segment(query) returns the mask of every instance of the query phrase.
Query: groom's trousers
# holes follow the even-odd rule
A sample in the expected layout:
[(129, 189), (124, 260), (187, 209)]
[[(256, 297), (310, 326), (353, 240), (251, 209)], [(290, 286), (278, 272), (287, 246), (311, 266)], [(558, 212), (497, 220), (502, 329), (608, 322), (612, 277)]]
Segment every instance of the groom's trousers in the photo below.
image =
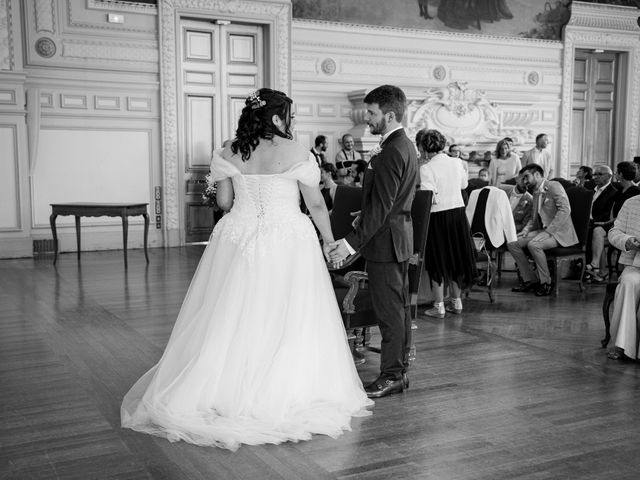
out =
[(367, 261), (367, 268), (369, 287), (373, 309), (376, 315), (382, 338), (381, 345), (381, 361), (380, 365), (381, 377), (385, 378), (400, 379), (408, 367), (408, 357), (411, 344), (411, 322), (408, 277), (408, 261), (400, 262), (377, 262)]

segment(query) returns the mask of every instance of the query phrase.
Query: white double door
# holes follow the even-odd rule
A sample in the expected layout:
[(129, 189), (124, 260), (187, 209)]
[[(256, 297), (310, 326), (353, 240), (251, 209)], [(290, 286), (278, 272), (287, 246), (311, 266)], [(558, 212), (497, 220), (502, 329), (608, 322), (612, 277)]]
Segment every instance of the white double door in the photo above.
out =
[(234, 137), (238, 119), (246, 97), (255, 90), (264, 86), (265, 66), (263, 32), (261, 26), (219, 20), (181, 19), (177, 57), (179, 61), (176, 102), (178, 106), (179, 140), (178, 151), (181, 164), (180, 172), (183, 189), (185, 243), (203, 241), (207, 239), (214, 225), (213, 211), (202, 205), (202, 195), (213, 149), (220, 147), (225, 140)]

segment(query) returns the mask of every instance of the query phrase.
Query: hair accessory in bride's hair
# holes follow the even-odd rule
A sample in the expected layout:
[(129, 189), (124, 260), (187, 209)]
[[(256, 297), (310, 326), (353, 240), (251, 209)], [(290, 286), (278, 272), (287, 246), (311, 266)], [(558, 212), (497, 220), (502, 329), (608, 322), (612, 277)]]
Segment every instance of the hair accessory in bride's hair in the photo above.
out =
[(246, 104), (251, 106), (252, 109), (255, 110), (266, 105), (266, 101), (262, 100), (259, 95), (259, 91), (255, 91), (250, 95), (249, 96), (246, 101)]

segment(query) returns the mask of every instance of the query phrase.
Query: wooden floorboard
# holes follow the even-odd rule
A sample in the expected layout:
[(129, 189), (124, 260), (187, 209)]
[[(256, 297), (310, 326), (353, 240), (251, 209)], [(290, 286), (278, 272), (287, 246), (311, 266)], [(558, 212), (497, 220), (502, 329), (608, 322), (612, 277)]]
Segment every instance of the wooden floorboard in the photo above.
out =
[[(175, 443), (120, 428), (119, 408), (123, 394), (161, 356), (203, 246), (151, 250), (149, 266), (139, 250), (129, 251), (129, 270), (124, 270), (121, 251), (85, 252), (79, 264), (74, 254), (61, 254), (55, 267), (51, 258), (0, 260), (0, 479), (324, 479), (567, 479), (640, 479), (640, 375), (637, 362), (610, 361), (599, 345), (603, 332), (600, 306), (605, 287), (595, 285), (580, 294), (575, 283), (562, 283), (559, 298), (541, 298), (509, 291), (517, 281), (512, 273), (505, 273), (496, 288), (496, 303), (490, 304), (486, 292), (476, 288), (464, 302), (464, 314), (439, 320), (420, 316), (416, 337), (417, 359), (410, 372), (411, 388), (407, 393), (378, 400), (371, 417), (353, 419), (351, 431), (336, 439), (316, 435), (311, 441), (240, 448), (237, 452)], [(358, 372), (365, 383), (377, 376), (377, 355), (370, 353)]]

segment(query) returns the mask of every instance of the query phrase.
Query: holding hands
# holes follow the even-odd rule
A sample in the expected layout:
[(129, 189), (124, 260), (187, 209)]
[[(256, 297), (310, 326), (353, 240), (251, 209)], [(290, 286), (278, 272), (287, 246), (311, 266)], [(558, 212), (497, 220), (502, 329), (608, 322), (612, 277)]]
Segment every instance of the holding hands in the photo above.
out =
[(324, 243), (323, 247), (323, 251), (327, 262), (331, 263), (334, 268), (338, 268), (342, 266), (345, 260), (350, 254), (343, 240), (341, 239), (336, 241)]

